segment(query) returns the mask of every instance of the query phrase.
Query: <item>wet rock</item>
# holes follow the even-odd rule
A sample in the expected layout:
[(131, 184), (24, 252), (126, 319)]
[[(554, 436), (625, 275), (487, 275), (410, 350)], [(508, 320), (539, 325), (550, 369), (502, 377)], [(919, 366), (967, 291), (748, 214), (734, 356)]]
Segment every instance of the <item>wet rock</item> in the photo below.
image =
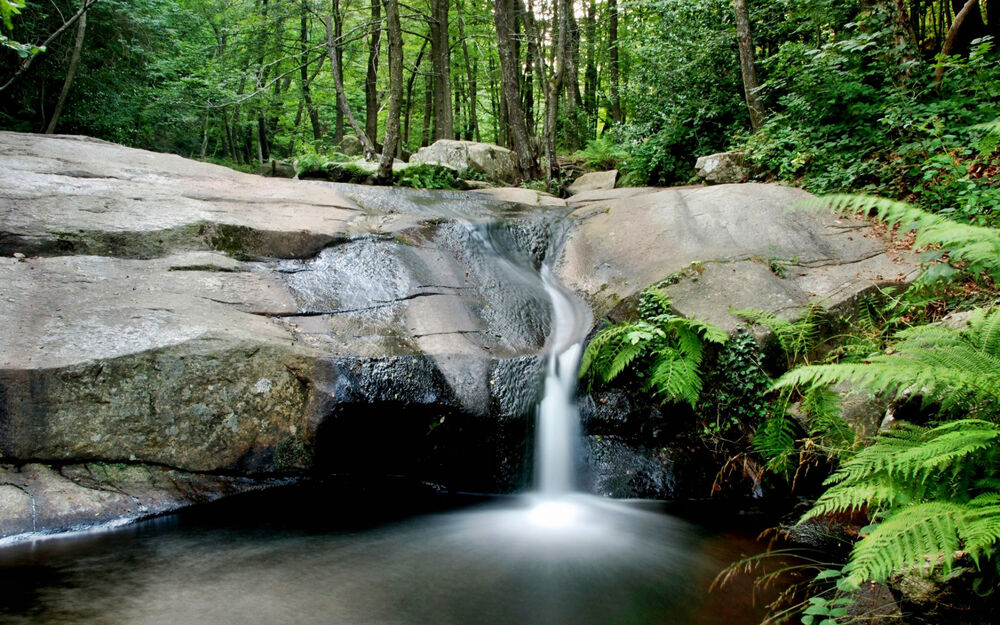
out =
[(438, 140), (432, 145), (421, 148), (409, 159), (411, 164), (427, 163), (441, 165), (459, 171), (472, 170), (483, 174), (492, 180), (512, 182), (517, 178), (517, 165), (514, 153), (507, 149), (491, 144), (452, 140)]
[(209, 502), (224, 496), (287, 484), (289, 479), (254, 479), (230, 476), (195, 474), (154, 466), (94, 463), (55, 467), (35, 463), (18, 467), (0, 464), (0, 538), (32, 537), (38, 534), (86, 529), (108, 523), (120, 523), (152, 516), (193, 504)]
[(590, 436), (585, 439), (585, 456), (587, 460), (587, 470), (591, 479), (590, 490), (596, 494), (618, 498), (672, 499), (675, 495), (675, 480), (673, 470), (673, 461), (667, 448), (656, 449), (627, 443), (619, 438), (610, 436)]
[(618, 170), (611, 170), (607, 171), (586, 173), (577, 178), (567, 189), (567, 193), (572, 196), (585, 192), (604, 191), (614, 189), (618, 174)]
[(695, 165), (696, 175), (709, 184), (720, 184), (739, 183), (744, 181), (746, 177), (744, 166), (744, 154), (740, 151), (730, 151), (703, 156), (698, 158)]

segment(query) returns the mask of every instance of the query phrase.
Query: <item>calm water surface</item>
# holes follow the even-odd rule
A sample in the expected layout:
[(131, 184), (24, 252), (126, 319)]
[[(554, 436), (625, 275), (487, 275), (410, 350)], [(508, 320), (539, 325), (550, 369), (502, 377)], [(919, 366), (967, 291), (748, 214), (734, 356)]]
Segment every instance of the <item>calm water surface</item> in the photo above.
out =
[[(759, 549), (740, 532), (706, 528), (666, 513), (653, 504), (617, 502), (575, 495), (543, 504), (529, 497), (492, 500), (456, 507), (453, 499), (367, 495), (336, 498), (316, 489), (295, 489), (278, 494), (254, 497), (109, 532), (18, 544), (0, 549), (0, 623), (159, 624), (548, 624), (747, 624), (759, 622), (760, 613), (752, 604), (748, 582), (710, 593), (707, 589), (715, 574), (729, 561)], [(741, 526), (745, 521), (736, 516), (720, 525)]]

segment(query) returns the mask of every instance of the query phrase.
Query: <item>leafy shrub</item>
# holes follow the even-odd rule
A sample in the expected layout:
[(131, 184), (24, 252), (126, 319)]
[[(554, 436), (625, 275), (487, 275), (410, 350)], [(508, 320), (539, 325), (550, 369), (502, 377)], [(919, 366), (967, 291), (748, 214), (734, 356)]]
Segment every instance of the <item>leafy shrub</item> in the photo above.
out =
[(697, 404), (702, 386), (700, 367), (704, 353), (704, 342), (722, 344), (728, 337), (726, 332), (705, 322), (681, 317), (673, 313), (671, 302), (664, 292), (652, 286), (640, 294), (639, 320), (617, 324), (599, 332), (588, 345), (581, 360), (579, 376), (593, 382), (609, 383), (627, 370), (640, 380), (644, 389), (653, 392), (664, 401), (683, 401), (693, 407)]

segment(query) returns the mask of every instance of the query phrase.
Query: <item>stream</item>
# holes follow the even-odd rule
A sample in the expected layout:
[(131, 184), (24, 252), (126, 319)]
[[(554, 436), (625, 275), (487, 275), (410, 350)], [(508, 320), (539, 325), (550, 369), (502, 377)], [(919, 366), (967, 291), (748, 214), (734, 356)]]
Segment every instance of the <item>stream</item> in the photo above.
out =
[(445, 495), (406, 481), (341, 484), (327, 480), (267, 493), (250, 495), (121, 528), (15, 544), (0, 550), (0, 622), (13, 624), (299, 624), (536, 624), (543, 625), (757, 623), (761, 616), (746, 578), (720, 591), (708, 592), (713, 578), (728, 562), (762, 549), (752, 540), (757, 522), (732, 510), (689, 506), (683, 515), (657, 502), (607, 500), (578, 492), (581, 434), (575, 401), (577, 369), (585, 335), (591, 324), (590, 310), (554, 280), (551, 269), (507, 248), (490, 223), (467, 221), (469, 235), (511, 283), (524, 285), (529, 298), (544, 294), (550, 315), (545, 352), (549, 355), (537, 416), (534, 491), (518, 496)]

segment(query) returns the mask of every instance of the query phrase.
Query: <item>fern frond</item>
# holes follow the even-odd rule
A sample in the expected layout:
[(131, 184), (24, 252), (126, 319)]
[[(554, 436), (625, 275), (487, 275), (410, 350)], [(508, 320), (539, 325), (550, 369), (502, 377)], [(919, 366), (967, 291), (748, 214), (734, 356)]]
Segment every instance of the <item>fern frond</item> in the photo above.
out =
[(791, 459), (797, 452), (795, 444), (798, 431), (798, 424), (786, 414), (782, 413), (770, 417), (762, 422), (753, 435), (752, 447), (766, 459), (768, 468), (773, 471), (780, 473), (790, 469), (792, 465)]
[(722, 344), (729, 340), (730, 336), (728, 332), (706, 321), (694, 318), (685, 319), (686, 325), (698, 333), (702, 340), (717, 344)]
[(677, 344), (677, 348), (683, 353), (685, 357), (697, 364), (701, 362), (704, 350), (703, 344), (701, 338), (695, 329), (693, 329), (686, 319), (680, 318), (676, 318), (671, 321), (670, 326)]
[(827, 484), (835, 484), (823, 497), (839, 489), (849, 489), (867, 481), (887, 479), (913, 481), (922, 481), (933, 475), (939, 475), (958, 470), (966, 462), (966, 458), (997, 445), (1000, 440), (1000, 427), (987, 421), (972, 419), (965, 419), (947, 423), (930, 430), (914, 426), (906, 426), (879, 437), (874, 444), (864, 449), (853, 458), (847, 461), (827, 480)]
[(977, 142), (976, 147), (981, 158), (985, 158), (992, 154), (1000, 145), (1000, 118), (993, 121), (975, 125), (970, 128), (974, 130), (985, 130), (986, 134)]
[(623, 340), (624, 335), (633, 328), (631, 324), (619, 324), (605, 329), (598, 333), (590, 342), (584, 351), (581, 361), (579, 372), (579, 377), (584, 377), (600, 361), (606, 359), (605, 351), (611, 344)]
[(677, 350), (662, 350), (653, 367), (647, 386), (664, 399), (675, 401), (685, 401), (694, 408), (700, 395), (702, 383), (696, 364), (683, 356)]
[(959, 532), (966, 549), (978, 566), (980, 555), (993, 551), (1000, 540), (1000, 492), (993, 491), (982, 494), (970, 501), (962, 523), (959, 527)]
[(825, 443), (835, 449), (848, 449), (854, 444), (854, 432), (841, 413), (841, 395), (824, 388), (813, 388), (806, 392), (802, 401), (802, 408), (808, 418), (810, 435), (817, 436)]
[(647, 351), (648, 344), (644, 342), (638, 342), (634, 344), (623, 344), (621, 348), (615, 354), (609, 365), (600, 372), (601, 378), (604, 383), (610, 382), (623, 372), (631, 363)]
[(986, 309), (976, 309), (971, 316), (966, 332), (970, 342), (981, 352), (1000, 357), (1000, 308), (988, 313)]
[(910, 497), (889, 481), (870, 481), (847, 489), (831, 489), (826, 492), (815, 502), (813, 506), (802, 518), (800, 522), (830, 514), (862, 510), (868, 508), (888, 507), (897, 504), (902, 500), (911, 501)]
[(949, 570), (960, 547), (959, 534), (959, 522), (968, 510), (967, 506), (950, 502), (926, 502), (902, 508), (884, 520), (871, 533), (856, 544), (851, 556), (850, 572), (845, 581), (845, 585), (857, 589), (865, 580), (883, 581), (896, 572), (919, 567), (932, 567), (939, 562), (945, 571)]
[(956, 222), (937, 214), (927, 212), (902, 202), (867, 195), (832, 194), (804, 201), (801, 205), (809, 207), (828, 207), (840, 214), (874, 214), (880, 220), (891, 226), (898, 226), (900, 236), (907, 231), (916, 231), (915, 246), (940, 245), (952, 261), (966, 261), (969, 271), (985, 271), (1000, 279), (1000, 233), (997, 229)]

